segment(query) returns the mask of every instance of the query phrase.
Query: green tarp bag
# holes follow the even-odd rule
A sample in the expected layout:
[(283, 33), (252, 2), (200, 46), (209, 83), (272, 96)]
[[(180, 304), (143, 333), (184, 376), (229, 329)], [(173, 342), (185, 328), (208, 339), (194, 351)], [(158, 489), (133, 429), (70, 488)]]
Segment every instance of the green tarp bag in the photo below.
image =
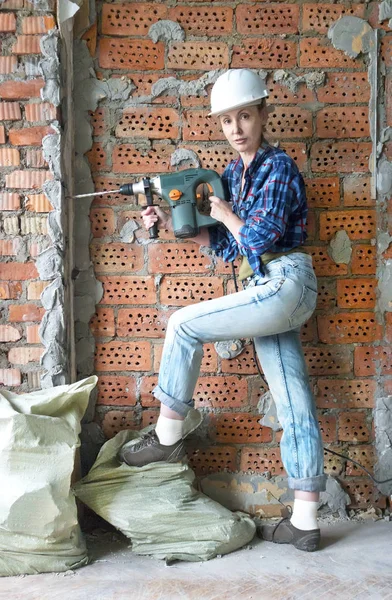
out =
[(243, 513), (233, 513), (195, 489), (192, 485), (195, 478), (193, 471), (185, 464), (154, 463), (141, 467), (131, 467), (118, 461), (117, 455), (120, 448), (126, 443), (139, 441), (142, 432), (122, 431), (104, 445), (88, 475), (74, 486), (75, 493), (88, 507), (131, 539), (132, 548), (135, 553), (168, 560), (203, 561), (234, 551), (249, 543), (255, 535), (255, 524), (249, 516)]
[(88, 563), (85, 543), (77, 519), (76, 501), (71, 489), (71, 477), (74, 469), (76, 449), (79, 445), (80, 422), (87, 408), (90, 393), (97, 383), (97, 376), (76, 383), (37, 391), (25, 394), (17, 394), (7, 391), (0, 391), (0, 576), (10, 576), (48, 572), (61, 572), (82, 566)]

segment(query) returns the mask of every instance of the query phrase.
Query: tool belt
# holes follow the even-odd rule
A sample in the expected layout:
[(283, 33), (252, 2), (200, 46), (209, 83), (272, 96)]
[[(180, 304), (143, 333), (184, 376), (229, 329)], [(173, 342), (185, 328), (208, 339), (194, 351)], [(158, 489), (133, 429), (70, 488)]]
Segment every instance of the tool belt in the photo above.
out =
[[(277, 253), (267, 252), (260, 256), (260, 261), (262, 265), (265, 265), (272, 261), (289, 254), (297, 252), (305, 252), (305, 249), (301, 247), (297, 247), (286, 251)], [(254, 272), (250, 265), (248, 260), (246, 256), (243, 256), (239, 270), (238, 280), (242, 281), (254, 275)]]

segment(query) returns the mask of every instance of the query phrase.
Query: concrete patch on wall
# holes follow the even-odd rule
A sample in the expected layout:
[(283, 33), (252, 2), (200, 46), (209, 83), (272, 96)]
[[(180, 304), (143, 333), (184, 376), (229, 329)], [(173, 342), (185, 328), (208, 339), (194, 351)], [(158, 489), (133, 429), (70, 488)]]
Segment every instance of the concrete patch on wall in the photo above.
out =
[(391, 29), (392, 27), (392, 0), (383, 0), (379, 5), (379, 22), (382, 23), (382, 22), (387, 19), (391, 19), (390, 20), (388, 24)]
[(186, 149), (180, 149), (175, 150), (171, 155), (170, 161), (172, 166), (182, 166), (189, 162), (193, 167), (197, 168), (201, 166), (200, 160), (198, 156), (194, 151)]
[(185, 33), (181, 26), (176, 22), (168, 20), (161, 20), (151, 25), (148, 34), (154, 43), (161, 41), (167, 42), (174, 41), (185, 41)]
[(282, 84), (286, 86), (291, 91), (295, 93), (298, 87), (301, 83), (305, 83), (307, 88), (313, 90), (325, 84), (326, 74), (323, 72), (309, 72), (298, 76), (288, 72), (284, 70), (277, 70), (274, 74), (274, 81)]
[(331, 240), (328, 247), (328, 254), (336, 264), (349, 264), (351, 260), (352, 250), (352, 244), (348, 235), (345, 230), (339, 230)]

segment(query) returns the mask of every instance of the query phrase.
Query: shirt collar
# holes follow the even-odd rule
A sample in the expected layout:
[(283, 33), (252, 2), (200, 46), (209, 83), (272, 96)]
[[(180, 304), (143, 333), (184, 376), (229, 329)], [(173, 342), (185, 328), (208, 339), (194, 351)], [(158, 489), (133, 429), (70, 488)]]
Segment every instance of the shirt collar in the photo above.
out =
[[(263, 141), (252, 160), (248, 166), (247, 172), (251, 177), (257, 171), (262, 161), (265, 157), (265, 155), (271, 147), (267, 142)], [(236, 162), (234, 166), (234, 173), (236, 179), (240, 179), (242, 175), (244, 165), (241, 157), (239, 157)]]

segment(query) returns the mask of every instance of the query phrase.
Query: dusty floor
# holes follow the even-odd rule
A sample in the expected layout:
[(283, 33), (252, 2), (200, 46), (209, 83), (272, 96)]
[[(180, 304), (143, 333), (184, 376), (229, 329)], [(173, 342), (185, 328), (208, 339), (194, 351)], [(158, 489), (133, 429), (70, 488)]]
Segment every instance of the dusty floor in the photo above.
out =
[(87, 537), (92, 564), (69, 574), (51, 574), (0, 579), (0, 600), (213, 600), (274, 600), (315, 599), (352, 600), (392, 599), (392, 522), (380, 520), (375, 522), (341, 522), (322, 526), (323, 536), (322, 548), (318, 553), (306, 554), (288, 546), (278, 546), (255, 539), (251, 547), (205, 563), (177, 563), (168, 567), (161, 561), (134, 555), (129, 549), (127, 540), (115, 533), (100, 530)]

